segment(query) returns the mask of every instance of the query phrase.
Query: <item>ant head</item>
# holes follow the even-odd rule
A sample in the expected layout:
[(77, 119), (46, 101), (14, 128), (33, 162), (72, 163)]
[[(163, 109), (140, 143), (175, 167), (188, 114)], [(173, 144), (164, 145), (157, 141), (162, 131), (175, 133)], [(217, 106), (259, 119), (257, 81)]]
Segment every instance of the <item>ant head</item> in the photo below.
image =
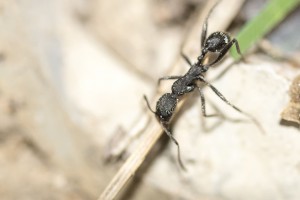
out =
[(206, 40), (204, 46), (203, 52), (206, 53), (207, 51), (212, 52), (220, 52), (230, 41), (230, 36), (227, 34), (223, 32), (215, 32), (210, 35), (209, 36)]

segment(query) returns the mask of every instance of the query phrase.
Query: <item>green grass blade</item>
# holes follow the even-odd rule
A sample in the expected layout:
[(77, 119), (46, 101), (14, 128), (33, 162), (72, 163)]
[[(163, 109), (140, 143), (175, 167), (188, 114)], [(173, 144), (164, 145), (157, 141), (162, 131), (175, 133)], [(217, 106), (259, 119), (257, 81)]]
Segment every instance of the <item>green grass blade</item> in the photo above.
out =
[[(254, 18), (244, 26), (236, 38), (240, 44), (241, 52), (244, 53), (249, 49), (269, 32), (276, 26), (294, 9), (300, 4), (300, 0), (270, 0), (264, 9)], [(232, 55), (234, 59), (238, 59), (240, 57), (235, 50), (231, 52), (231, 56)]]

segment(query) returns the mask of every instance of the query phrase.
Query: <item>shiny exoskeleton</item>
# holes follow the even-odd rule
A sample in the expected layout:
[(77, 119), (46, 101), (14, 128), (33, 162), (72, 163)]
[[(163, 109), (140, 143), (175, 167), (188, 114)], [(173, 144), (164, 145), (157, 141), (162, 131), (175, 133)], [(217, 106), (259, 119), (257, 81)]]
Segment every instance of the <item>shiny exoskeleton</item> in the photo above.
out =
[[(177, 145), (178, 149), (178, 158), (180, 166), (185, 169), (180, 157), (180, 148), (178, 143), (171, 133), (169, 129), (169, 123), (172, 117), (180, 97), (197, 89), (199, 90), (201, 100), (202, 112), (203, 116), (207, 117), (205, 106), (205, 100), (204, 96), (200, 87), (198, 87), (197, 82), (201, 82), (210, 87), (213, 91), (218, 96), (226, 103), (232, 107), (239, 112), (243, 112), (240, 109), (233, 105), (212, 85), (205, 80), (204, 75), (207, 71), (209, 67), (219, 62), (233, 45), (235, 45), (237, 51), (241, 56), (241, 54), (238, 42), (236, 39), (231, 39), (227, 33), (221, 32), (215, 32), (211, 34), (206, 38), (207, 32), (207, 17), (204, 23), (202, 28), (201, 41), (201, 52), (200, 56), (198, 56), (197, 60), (193, 65), (186, 55), (182, 54), (183, 57), (190, 67), (186, 74), (179, 76), (166, 76), (159, 79), (159, 83), (163, 80), (177, 79), (173, 84), (171, 88), (171, 93), (167, 93), (161, 96), (156, 105), (156, 111), (153, 111), (150, 106), (147, 98), (145, 95), (144, 97), (148, 106), (150, 110), (154, 113), (161, 124), (163, 129), (173, 142)], [(207, 64), (203, 64), (204, 59), (208, 52), (218, 53), (216, 59), (211, 62)]]

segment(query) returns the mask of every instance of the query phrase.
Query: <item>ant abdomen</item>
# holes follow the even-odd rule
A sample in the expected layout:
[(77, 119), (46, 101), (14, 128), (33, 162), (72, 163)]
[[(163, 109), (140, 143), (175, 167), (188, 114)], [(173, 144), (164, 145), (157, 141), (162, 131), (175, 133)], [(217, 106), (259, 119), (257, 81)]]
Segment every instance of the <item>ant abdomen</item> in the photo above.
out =
[(157, 117), (158, 117), (161, 122), (169, 122), (177, 105), (177, 101), (178, 101), (177, 97), (173, 94), (169, 93), (165, 93), (167, 94), (162, 95), (160, 99), (157, 102), (156, 108), (156, 112), (155, 113)]
[(221, 32), (215, 32), (210, 35), (209, 36), (205, 41), (204, 48), (204, 50), (212, 52), (220, 52), (230, 41), (230, 37), (227, 33)]

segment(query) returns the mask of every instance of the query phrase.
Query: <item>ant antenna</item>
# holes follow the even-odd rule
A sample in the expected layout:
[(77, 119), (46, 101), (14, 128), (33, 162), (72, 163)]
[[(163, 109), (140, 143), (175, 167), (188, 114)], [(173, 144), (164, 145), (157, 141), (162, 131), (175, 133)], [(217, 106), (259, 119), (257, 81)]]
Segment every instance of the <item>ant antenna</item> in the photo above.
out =
[(200, 39), (201, 43), (201, 45), (200, 43), (201, 49), (204, 49), (204, 44), (206, 39), (208, 26), (208, 19), (210, 16), (212, 12), (215, 8), (220, 2), (221, 1), (217, 1), (212, 7), (209, 11), (202, 26), (201, 41)]
[(180, 148), (180, 146), (176, 139), (173, 137), (171, 133), (168, 129), (163, 122), (160, 122), (160, 123), (162, 127), (165, 132), (169, 137), (177, 146), (177, 156), (180, 167), (185, 171), (187, 171), (181, 159)]

